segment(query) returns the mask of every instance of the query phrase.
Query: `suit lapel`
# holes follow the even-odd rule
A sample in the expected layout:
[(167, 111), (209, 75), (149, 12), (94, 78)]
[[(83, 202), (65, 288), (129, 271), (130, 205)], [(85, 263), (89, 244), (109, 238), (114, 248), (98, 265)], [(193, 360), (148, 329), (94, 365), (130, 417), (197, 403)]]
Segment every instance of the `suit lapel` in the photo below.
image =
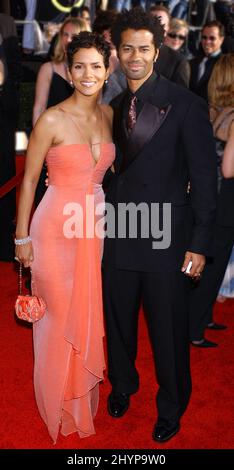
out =
[(135, 159), (143, 148), (152, 138), (158, 131), (166, 119), (172, 107), (167, 98), (167, 80), (160, 76), (159, 75), (155, 81), (148, 99), (145, 102), (138, 116), (136, 124), (130, 135), (128, 133), (126, 127), (126, 123), (123, 117), (123, 110), (124, 102), (127, 91), (123, 92), (117, 99), (117, 101), (114, 105), (114, 121), (113, 130), (114, 140), (118, 149), (117, 156), (115, 162), (115, 167), (116, 173), (126, 170)]
[(152, 138), (160, 128), (167, 116), (171, 108), (171, 104), (167, 104), (159, 107), (149, 102), (145, 102), (141, 111), (137, 119), (136, 125), (134, 127), (126, 143), (125, 147), (123, 150), (124, 159), (122, 157), (121, 172), (127, 169), (142, 149)]

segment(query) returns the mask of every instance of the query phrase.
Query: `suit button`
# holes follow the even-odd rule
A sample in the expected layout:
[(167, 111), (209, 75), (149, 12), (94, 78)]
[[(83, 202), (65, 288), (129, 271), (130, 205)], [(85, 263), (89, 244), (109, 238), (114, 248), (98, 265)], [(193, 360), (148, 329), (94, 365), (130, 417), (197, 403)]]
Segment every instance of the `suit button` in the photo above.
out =
[(142, 186), (143, 187), (147, 187), (148, 186), (145, 182)]

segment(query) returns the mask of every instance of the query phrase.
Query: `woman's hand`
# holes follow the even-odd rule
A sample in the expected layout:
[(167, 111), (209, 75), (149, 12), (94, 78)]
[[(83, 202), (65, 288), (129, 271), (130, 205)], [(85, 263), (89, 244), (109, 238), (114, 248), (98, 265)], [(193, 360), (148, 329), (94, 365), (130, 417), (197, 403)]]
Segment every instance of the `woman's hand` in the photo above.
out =
[(17, 245), (15, 251), (15, 253), (17, 260), (23, 264), (25, 268), (30, 267), (34, 259), (33, 248), (32, 243), (30, 242), (24, 245)]

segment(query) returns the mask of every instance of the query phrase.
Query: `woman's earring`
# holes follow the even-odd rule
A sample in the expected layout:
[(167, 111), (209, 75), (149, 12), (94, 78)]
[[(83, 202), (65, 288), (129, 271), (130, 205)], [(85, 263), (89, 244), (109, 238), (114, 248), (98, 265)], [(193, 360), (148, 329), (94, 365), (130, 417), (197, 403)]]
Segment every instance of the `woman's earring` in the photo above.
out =
[(108, 84), (108, 79), (107, 79), (103, 82), (106, 84)]
[(74, 84), (72, 80), (70, 82), (70, 86), (74, 88)]

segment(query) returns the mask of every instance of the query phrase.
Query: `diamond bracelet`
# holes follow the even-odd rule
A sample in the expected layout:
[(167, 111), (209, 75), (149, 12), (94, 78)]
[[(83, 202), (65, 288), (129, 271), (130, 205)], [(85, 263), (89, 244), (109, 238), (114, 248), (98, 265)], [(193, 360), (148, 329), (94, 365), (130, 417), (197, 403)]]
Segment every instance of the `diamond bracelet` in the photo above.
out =
[(15, 239), (14, 241), (15, 245), (24, 245), (30, 242), (31, 242), (31, 238), (29, 235), (28, 237), (21, 239)]

